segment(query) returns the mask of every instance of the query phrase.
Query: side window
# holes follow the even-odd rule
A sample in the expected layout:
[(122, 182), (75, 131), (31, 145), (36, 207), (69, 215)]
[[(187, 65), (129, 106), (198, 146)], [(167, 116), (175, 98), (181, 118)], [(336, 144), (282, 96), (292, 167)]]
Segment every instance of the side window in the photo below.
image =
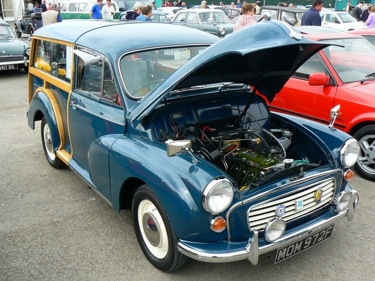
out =
[(87, 4), (85, 3), (81, 3), (80, 5), (79, 3), (78, 10), (80, 12), (88, 12), (87, 8)]
[(68, 10), (68, 3), (64, 3), (63, 5), (62, 3), (61, 11), (65, 11), (64, 12)]
[(186, 22), (189, 23), (198, 23), (198, 18), (196, 13), (188, 13), (186, 18)]
[(35, 67), (65, 81), (70, 82), (71, 66), (71, 47), (65, 45), (52, 42), (44, 41), (38, 41), (38, 52), (36, 60), (34, 64)]
[(180, 14), (176, 16), (175, 22), (185, 22), (185, 19), (186, 13), (180, 13)]
[(314, 54), (313, 56), (297, 69), (297, 71), (292, 75), (295, 77), (299, 78), (308, 79), (311, 73), (324, 73), (328, 74), (328, 73), (321, 63), (319, 58), (317, 54)]
[(78, 4), (77, 3), (73, 3), (69, 5), (69, 11), (77, 11), (78, 9)]
[(92, 96), (104, 101), (120, 105), (122, 104), (118, 92), (112, 72), (110, 67), (107, 61), (102, 57), (98, 55), (91, 54), (83, 52), (84, 51), (75, 50), (77, 61), (77, 78), (75, 87), (77, 91), (84, 92)]

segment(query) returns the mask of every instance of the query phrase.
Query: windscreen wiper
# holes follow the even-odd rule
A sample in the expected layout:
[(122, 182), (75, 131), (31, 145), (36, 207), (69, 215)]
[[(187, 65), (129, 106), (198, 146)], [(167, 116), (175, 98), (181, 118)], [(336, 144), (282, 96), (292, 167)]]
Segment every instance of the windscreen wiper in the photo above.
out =
[(362, 84), (367, 81), (373, 79), (375, 79), (375, 72), (368, 74), (359, 82)]

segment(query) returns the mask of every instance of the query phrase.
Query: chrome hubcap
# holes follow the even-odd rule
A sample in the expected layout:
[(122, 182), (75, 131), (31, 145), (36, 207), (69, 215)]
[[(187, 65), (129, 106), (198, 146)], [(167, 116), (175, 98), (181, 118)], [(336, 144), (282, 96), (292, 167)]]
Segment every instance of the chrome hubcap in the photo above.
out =
[(366, 172), (371, 174), (375, 174), (375, 135), (368, 135), (366, 136), (365, 136), (359, 140), (361, 148), (361, 155), (357, 161), (362, 170)]

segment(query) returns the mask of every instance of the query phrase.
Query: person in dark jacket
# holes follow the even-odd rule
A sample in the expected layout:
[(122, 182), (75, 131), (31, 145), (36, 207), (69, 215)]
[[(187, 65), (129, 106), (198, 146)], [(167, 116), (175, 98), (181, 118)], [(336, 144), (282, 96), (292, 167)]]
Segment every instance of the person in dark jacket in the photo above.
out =
[(301, 25), (304, 26), (308, 25), (311, 26), (321, 26), (321, 18), (319, 13), (322, 9), (323, 5), (323, 0), (314, 0), (312, 4), (312, 6), (307, 12), (306, 11), (302, 17), (302, 20)]
[(127, 11), (126, 18), (128, 20), (135, 20), (138, 16), (142, 14), (142, 10), (143, 4), (140, 2), (136, 2), (133, 7), (133, 11)]
[(363, 10), (361, 20), (364, 22), (366, 22), (370, 13), (371, 7), (370, 5), (367, 9)]
[(354, 7), (352, 11), (352, 15), (359, 21), (361, 20), (362, 12), (362, 8), (363, 4), (361, 3), (358, 4), (358, 5)]

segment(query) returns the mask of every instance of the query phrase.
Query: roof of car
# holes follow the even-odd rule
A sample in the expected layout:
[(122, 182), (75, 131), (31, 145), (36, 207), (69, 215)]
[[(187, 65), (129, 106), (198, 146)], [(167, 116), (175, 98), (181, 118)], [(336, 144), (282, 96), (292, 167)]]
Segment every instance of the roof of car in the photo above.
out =
[(267, 9), (275, 10), (279, 10), (287, 12), (296, 13), (304, 13), (308, 10), (299, 8), (294, 8), (278, 6), (262, 6), (261, 8), (266, 10)]
[(78, 25), (76, 20), (68, 20), (60, 23), (49, 25), (39, 29), (34, 33), (33, 37), (43, 37), (73, 43), (92, 48), (109, 56), (116, 54), (120, 48), (122, 53), (137, 49), (161, 46), (203, 44), (201, 45), (212, 44), (219, 39), (215, 36), (196, 29), (180, 26), (172, 25), (168, 25), (164, 23), (151, 23), (138, 21), (124, 22), (112, 22), (89, 20), (80, 20)]
[(350, 38), (357, 38), (360, 36), (358, 35), (349, 33), (328, 28), (317, 26), (298, 26), (300, 27), (295, 27), (298, 31), (302, 33), (306, 37), (308, 38), (316, 41), (329, 39)]
[(336, 30), (331, 28), (319, 26), (295, 26), (296, 29), (300, 32), (304, 34), (315, 34), (332, 33), (339, 33), (343, 31)]
[(348, 33), (360, 35), (371, 35), (375, 36), (375, 28), (363, 28), (365, 29), (360, 29), (352, 30), (348, 31)]

